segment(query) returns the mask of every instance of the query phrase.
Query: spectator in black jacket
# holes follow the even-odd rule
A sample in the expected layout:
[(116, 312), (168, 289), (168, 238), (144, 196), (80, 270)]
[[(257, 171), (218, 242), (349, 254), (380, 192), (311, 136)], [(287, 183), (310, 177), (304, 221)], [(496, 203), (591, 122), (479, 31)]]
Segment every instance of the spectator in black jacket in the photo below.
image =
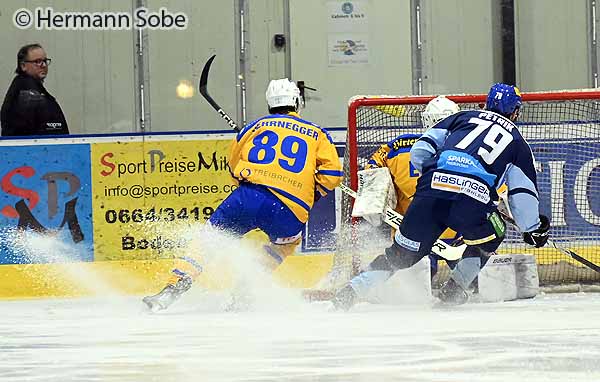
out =
[(21, 136), (69, 134), (67, 123), (63, 113), (56, 99), (44, 88), (43, 84), (48, 72), (48, 67), (51, 61), (42, 47), (38, 44), (24, 45), (18, 52), (16, 74), (7, 92), (1, 108), (0, 118), (1, 136)]

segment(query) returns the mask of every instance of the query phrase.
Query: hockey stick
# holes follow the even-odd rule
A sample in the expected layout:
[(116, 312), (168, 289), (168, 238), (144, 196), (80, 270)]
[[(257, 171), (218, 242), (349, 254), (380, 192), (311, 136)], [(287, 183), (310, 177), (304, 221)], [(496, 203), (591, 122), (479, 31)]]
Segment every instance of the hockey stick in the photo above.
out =
[[(595, 271), (600, 273), (600, 266), (593, 263), (569, 249), (559, 246), (553, 239), (548, 239), (548, 243), (552, 245), (556, 249), (560, 252), (570, 257), (574, 260), (582, 264)], [(503, 209), (499, 208), (498, 211), (504, 220), (513, 225), (520, 234), (521, 232), (512, 216), (509, 215), (509, 211), (505, 206)], [(501, 200), (504, 202), (504, 199)], [(506, 211), (502, 210), (506, 209)]]
[(207, 88), (207, 84), (210, 67), (216, 55), (212, 55), (205, 64), (201, 74), (199, 85), (199, 92), (206, 100), (219, 114), (228, 124), (234, 131), (239, 132), (241, 129), (234, 121), (214, 100), (208, 93)]
[[(447, 260), (457, 260), (461, 258), (467, 246), (466, 244), (454, 247), (451, 246), (438, 239), (434, 244), (432, 248), (432, 252)], [(384, 222), (397, 230), (400, 226), (403, 220), (403, 216), (389, 207), (388, 206), (385, 210)], [(339, 187), (342, 191), (354, 199), (357, 197), (357, 192), (342, 183)]]
[(597, 265), (593, 263), (572, 251), (566, 248), (564, 248), (558, 245), (557, 244), (554, 240), (549, 239), (548, 241), (553, 247), (559, 251), (584, 265), (593, 270), (600, 273), (600, 266)]

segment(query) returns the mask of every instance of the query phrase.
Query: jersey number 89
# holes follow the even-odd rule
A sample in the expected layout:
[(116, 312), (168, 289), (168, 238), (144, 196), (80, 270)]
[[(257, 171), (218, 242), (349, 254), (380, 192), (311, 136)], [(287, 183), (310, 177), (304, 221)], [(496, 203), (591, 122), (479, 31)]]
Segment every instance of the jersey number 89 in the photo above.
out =
[[(306, 162), (308, 150), (308, 144), (302, 139), (295, 136), (287, 136), (281, 141), (280, 150), (282, 158), (277, 159), (280, 167), (293, 173), (299, 173), (304, 169)], [(248, 160), (253, 163), (262, 164), (270, 164), (277, 158), (277, 151), (274, 146), (279, 142), (279, 137), (274, 131), (265, 131), (255, 137), (252, 141), (254, 145), (248, 154)]]

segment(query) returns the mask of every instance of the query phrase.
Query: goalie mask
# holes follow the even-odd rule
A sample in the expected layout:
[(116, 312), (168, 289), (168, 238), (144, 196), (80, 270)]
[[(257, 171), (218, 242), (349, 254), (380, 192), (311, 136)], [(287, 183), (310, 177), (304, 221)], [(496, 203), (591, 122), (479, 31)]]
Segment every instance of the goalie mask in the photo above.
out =
[(266, 91), (266, 98), (269, 109), (286, 106), (295, 108), (297, 110), (300, 106), (300, 91), (296, 84), (286, 78), (283, 79), (271, 80)]
[(447, 117), (461, 111), (458, 105), (444, 96), (438, 96), (429, 102), (424, 110), (421, 115), (422, 123), (426, 130), (427, 130), (439, 122)]

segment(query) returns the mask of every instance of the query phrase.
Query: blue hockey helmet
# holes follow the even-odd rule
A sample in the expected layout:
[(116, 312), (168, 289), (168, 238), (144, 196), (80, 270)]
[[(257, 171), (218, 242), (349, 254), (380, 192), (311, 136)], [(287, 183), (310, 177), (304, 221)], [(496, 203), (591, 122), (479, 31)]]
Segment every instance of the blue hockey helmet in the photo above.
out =
[(491, 88), (488, 94), (486, 102), (486, 109), (500, 114), (507, 117), (513, 114), (514, 111), (520, 108), (521, 104), (521, 94), (519, 90), (516, 86), (500, 83), (496, 83)]

